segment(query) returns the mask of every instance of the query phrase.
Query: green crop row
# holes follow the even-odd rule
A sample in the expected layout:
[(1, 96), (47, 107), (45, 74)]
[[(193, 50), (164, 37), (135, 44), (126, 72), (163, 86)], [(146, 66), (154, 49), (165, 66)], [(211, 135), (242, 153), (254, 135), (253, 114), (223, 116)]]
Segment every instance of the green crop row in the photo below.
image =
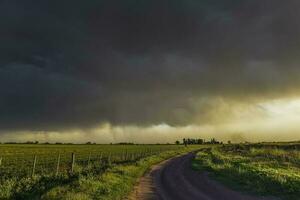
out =
[[(24, 150), (24, 157), (32, 161), (33, 155), (36, 155), (36, 170), (33, 176), (30, 175), (31, 171), (25, 177), (18, 174), (14, 176), (1, 176), (0, 183), (0, 199), (110, 199), (122, 199), (130, 192), (137, 178), (143, 174), (151, 165), (173, 156), (195, 150), (200, 147), (195, 146), (186, 148), (178, 145), (83, 145), (58, 145), (54, 148), (46, 145), (27, 146), (35, 152), (34, 154), (26, 148), (26, 146), (16, 146), (13, 148), (8, 147), (6, 150), (10, 148), (10, 154), (14, 151), (19, 152), (22, 147)], [(42, 166), (46, 169), (52, 169), (52, 172), (48, 173), (38, 170), (39, 159), (43, 156), (49, 156), (45, 159), (57, 161), (51, 157), (57, 158), (58, 151), (63, 156), (63, 151), (69, 159), (66, 165), (66, 169), (57, 174), (55, 166)], [(33, 162), (29, 162), (28, 168), (32, 170)], [(73, 153), (75, 162), (72, 167), (72, 155)], [(90, 155), (101, 155), (102, 152), (102, 159), (98, 156), (94, 157)], [(63, 168), (63, 163), (58, 167)], [(36, 151), (40, 148), (40, 152)], [(18, 166), (22, 168), (26, 166)]]
[(0, 145), (0, 180), (16, 177), (21, 178), (40, 174), (41, 175), (54, 175), (69, 173), (71, 172), (75, 165), (78, 166), (86, 167), (90, 165), (94, 165), (103, 166), (115, 163), (131, 162), (139, 159), (165, 151), (178, 149), (181, 146), (171, 145), (28, 145), (30, 144), (22, 145), (13, 144), (15, 145)]

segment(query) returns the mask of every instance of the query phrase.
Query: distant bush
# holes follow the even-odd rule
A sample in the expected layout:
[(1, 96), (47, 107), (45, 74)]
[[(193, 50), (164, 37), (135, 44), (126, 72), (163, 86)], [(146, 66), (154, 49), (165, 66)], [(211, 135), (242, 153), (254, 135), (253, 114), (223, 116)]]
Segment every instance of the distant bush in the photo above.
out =
[(118, 143), (115, 144), (119, 145), (136, 145), (134, 143), (122, 142)]

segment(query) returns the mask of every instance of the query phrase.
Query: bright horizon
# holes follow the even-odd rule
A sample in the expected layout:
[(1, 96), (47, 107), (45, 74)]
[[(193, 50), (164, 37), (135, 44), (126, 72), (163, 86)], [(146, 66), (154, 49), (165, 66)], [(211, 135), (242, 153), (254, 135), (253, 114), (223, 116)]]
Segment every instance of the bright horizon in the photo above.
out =
[(105, 122), (98, 127), (85, 129), (79, 129), (60, 131), (51, 131), (47, 132), (41, 131), (24, 131), (9, 133), (3, 133), (1, 142), (15, 141), (20, 142), (33, 141), (46, 142), (83, 143), (87, 142), (108, 143), (133, 142), (136, 143), (172, 143), (183, 138), (200, 138), (207, 139), (216, 138), (221, 141), (244, 142), (255, 142), (294, 141), (300, 141), (299, 131), (300, 111), (300, 99), (295, 98), (289, 99), (279, 99), (255, 104), (234, 106), (229, 108), (227, 104), (220, 106), (216, 112), (211, 114), (218, 115), (222, 115), (223, 120), (217, 117), (207, 124), (199, 125), (194, 124), (183, 126), (171, 126), (165, 123), (148, 126), (133, 126), (135, 125), (115, 126)]

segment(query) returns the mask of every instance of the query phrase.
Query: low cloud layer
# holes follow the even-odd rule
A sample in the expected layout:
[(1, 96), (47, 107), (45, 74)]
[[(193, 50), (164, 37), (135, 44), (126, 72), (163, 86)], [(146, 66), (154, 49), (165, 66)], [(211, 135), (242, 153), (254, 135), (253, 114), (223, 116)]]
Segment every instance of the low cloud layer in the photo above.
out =
[[(110, 124), (115, 127), (149, 127), (164, 123), (172, 127), (203, 126), (215, 126), (226, 122), (233, 114), (233, 108), (248, 105), (256, 105), (262, 102), (285, 97), (291, 98), (299, 95), (300, 73), (299, 47), (300, 42), (299, 1), (295, 0), (282, 1), (252, 0), (239, 1), (235, 0), (226, 1), (160, 0), (132, 1), (117, 0), (109, 1), (68, 1), (64, 0), (38, 1), (5, 0), (0, 2), (0, 94), (0, 132), (57, 132), (93, 129), (104, 123)], [(221, 109), (227, 109), (225, 113)]]
[(288, 99), (285, 98), (263, 102), (256, 104), (232, 104), (221, 99), (218, 102), (208, 118), (214, 119), (214, 123), (201, 124), (196, 124), (171, 126), (165, 123), (147, 126), (127, 125), (113, 125), (109, 123), (103, 123), (91, 128), (78, 128), (56, 131), (12, 131), (0, 132), (1, 136), (1, 142), (10, 142), (14, 141), (21, 142), (29, 141), (52, 142), (50, 143), (63, 142), (84, 143), (90, 141), (100, 143), (116, 143), (123, 142), (146, 143), (172, 143), (176, 140), (180, 140), (183, 138), (202, 138), (208, 140), (215, 138), (224, 142), (230, 141), (233, 142), (250, 142), (273, 141), (289, 141), (300, 140), (299, 129), (300, 98)]

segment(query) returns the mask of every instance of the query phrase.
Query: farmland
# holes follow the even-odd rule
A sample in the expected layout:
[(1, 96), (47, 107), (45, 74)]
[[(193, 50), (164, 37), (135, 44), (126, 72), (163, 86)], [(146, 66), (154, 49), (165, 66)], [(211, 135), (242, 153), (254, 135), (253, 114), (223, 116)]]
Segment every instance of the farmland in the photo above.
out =
[[(192, 163), (193, 169), (209, 173), (210, 177), (237, 191), (260, 196), (274, 196), (283, 199), (296, 200), (300, 194), (300, 143), (262, 143), (258, 144), (224, 144), (191, 145), (186, 146), (182, 145), (83, 145), (49, 144), (45, 145), (39, 144), (0, 144), (0, 199), (103, 199), (108, 200), (123, 199), (131, 192), (138, 179), (152, 166), (164, 160), (180, 155), (196, 155), (195, 159), (189, 164), (188, 169)], [(199, 153), (186, 154), (195, 150)], [(195, 188), (200, 190), (204, 188)]]
[(71, 169), (72, 155), (75, 155), (75, 164), (82, 166), (98, 162), (98, 164), (102, 163), (103, 165), (111, 163), (120, 163), (128, 161), (134, 161), (134, 160), (164, 151), (178, 148), (178, 146), (170, 145), (49, 145), (21, 144), (5, 144), (0, 146), (0, 155), (1, 163), (0, 167), (1, 171), (1, 176), (13, 176), (22, 177), (31, 176), (32, 174), (34, 159), (36, 159), (34, 173), (42, 175), (49, 174), (54, 172), (58, 174), (67, 172)]
[[(172, 156), (192, 150), (192, 148), (184, 148), (178, 145), (63, 145), (13, 144), (4, 144), (0, 146), (0, 157), (1, 161), (0, 172), (0, 199), (31, 199), (38, 198), (51, 199), (55, 198), (64, 199), (71, 192), (73, 197), (80, 193), (82, 195), (83, 188), (74, 186), (77, 183), (86, 181), (90, 183), (93, 181), (99, 185), (99, 180), (95, 180), (97, 177), (101, 179), (102, 189), (95, 189), (99, 199), (104, 199), (103, 195), (108, 195), (107, 199), (115, 199), (129, 192), (134, 184), (136, 179), (151, 165)], [(119, 176), (120, 180), (116, 184), (123, 181), (129, 186), (116, 193), (117, 189), (108, 193), (115, 184), (108, 182), (115, 176)], [(130, 175), (124, 175), (120, 177), (120, 173), (125, 173), (124, 170)], [(84, 194), (86, 199), (90, 199), (89, 194)], [(106, 176), (112, 176), (109, 178), (102, 178)], [(78, 191), (74, 192), (75, 187)], [(84, 198), (80, 195), (79, 199)], [(90, 184), (86, 183), (85, 187)], [(115, 174), (113, 170), (117, 170)]]
[(208, 171), (212, 177), (234, 189), (243, 191), (249, 193), (253, 193), (261, 195), (274, 196), (284, 199), (298, 199), (300, 195), (300, 143), (269, 143), (267, 144), (250, 144), (228, 145), (211, 148), (207, 148), (199, 152), (193, 163), (193, 168), (203, 171)]

